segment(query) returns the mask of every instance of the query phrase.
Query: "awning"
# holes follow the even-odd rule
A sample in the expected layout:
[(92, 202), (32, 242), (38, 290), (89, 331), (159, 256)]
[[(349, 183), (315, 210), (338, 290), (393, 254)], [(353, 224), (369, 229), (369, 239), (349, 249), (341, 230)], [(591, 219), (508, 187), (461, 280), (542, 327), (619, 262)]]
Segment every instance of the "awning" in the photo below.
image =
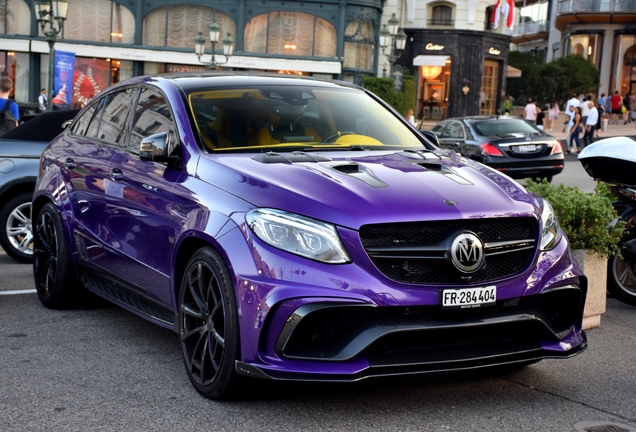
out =
[(446, 60), (450, 58), (449, 56), (439, 55), (417, 55), (413, 60), (413, 66), (440, 66), (444, 67), (446, 64)]
[(506, 74), (508, 78), (522, 77), (522, 71), (516, 68), (509, 65), (507, 67), (507, 72)]

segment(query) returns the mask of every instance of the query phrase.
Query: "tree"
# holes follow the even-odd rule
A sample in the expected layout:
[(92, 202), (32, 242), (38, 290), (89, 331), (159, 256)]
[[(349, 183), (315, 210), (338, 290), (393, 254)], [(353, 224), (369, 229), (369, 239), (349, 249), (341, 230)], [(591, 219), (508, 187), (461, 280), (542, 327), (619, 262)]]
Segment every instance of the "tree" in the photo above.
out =
[(415, 77), (403, 69), (404, 74), (403, 79), (403, 87), (400, 92), (395, 90), (395, 82), (390, 78), (380, 78), (365, 76), (363, 83), (364, 88), (372, 92), (386, 102), (403, 115), (405, 115), (408, 109), (415, 109), (416, 96), (415, 83)]
[(578, 55), (570, 55), (545, 64), (539, 64), (536, 58), (530, 53), (511, 52), (509, 58), (510, 65), (522, 70), (522, 77), (507, 80), (507, 92), (515, 98), (524, 102), (529, 98), (535, 99), (541, 104), (545, 104), (554, 96), (561, 106), (570, 98), (573, 93), (584, 94), (597, 92), (599, 88), (600, 74), (597, 68), (589, 61)]

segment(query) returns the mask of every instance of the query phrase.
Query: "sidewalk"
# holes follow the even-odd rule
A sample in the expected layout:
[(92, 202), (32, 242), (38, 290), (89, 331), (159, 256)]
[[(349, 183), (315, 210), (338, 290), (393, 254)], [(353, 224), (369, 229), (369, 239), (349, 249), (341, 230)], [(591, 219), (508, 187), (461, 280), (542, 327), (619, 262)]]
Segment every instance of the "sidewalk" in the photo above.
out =
[[(606, 131), (599, 130), (598, 133), (599, 138), (595, 138), (595, 140), (618, 136), (628, 136), (632, 137), (636, 136), (636, 127), (635, 123), (629, 123), (624, 126), (621, 120), (618, 125), (608, 125)], [(562, 122), (556, 121), (555, 128), (552, 132), (545, 130), (545, 132), (560, 140), (565, 140), (567, 137), (567, 133), (563, 132), (563, 126)], [(423, 122), (422, 129), (429, 130), (433, 128), (439, 121), (427, 121), (429, 120)], [(419, 125), (419, 120), (415, 123)], [(563, 118), (562, 114), (559, 119)]]

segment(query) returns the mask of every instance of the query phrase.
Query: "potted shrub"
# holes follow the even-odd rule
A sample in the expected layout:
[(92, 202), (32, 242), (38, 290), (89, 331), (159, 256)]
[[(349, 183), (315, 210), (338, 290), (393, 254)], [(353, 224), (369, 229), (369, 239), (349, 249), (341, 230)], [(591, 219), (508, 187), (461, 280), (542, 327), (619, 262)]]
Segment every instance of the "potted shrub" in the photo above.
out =
[(527, 189), (546, 199), (553, 207), (558, 219), (559, 223), (569, 240), (573, 255), (582, 270), (588, 278), (588, 290), (584, 316), (583, 328), (586, 329), (600, 326), (600, 315), (605, 311), (606, 299), (607, 257), (619, 252), (617, 245), (621, 238), (625, 221), (621, 221), (611, 203), (606, 185), (601, 183), (597, 186), (594, 193), (586, 193), (575, 187), (549, 184), (544, 178), (540, 183), (526, 178)]

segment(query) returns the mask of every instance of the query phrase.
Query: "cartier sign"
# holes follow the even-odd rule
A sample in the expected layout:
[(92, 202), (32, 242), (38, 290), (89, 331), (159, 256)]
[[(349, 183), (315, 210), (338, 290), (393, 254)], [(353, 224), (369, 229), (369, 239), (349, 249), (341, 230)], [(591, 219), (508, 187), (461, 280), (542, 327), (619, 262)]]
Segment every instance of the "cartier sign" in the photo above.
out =
[(494, 55), (500, 55), (501, 51), (493, 47), (490, 47), (488, 51), (489, 54)]
[(435, 51), (439, 51), (444, 49), (444, 46), (431, 43), (428, 43), (425, 48), (430, 51), (432, 50)]

